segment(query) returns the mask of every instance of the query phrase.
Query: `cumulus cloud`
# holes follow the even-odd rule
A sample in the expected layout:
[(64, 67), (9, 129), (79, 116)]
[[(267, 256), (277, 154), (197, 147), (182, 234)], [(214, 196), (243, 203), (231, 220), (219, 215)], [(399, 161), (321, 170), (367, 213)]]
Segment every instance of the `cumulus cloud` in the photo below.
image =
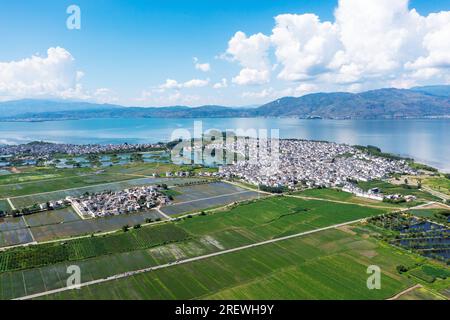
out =
[(117, 101), (117, 95), (111, 90), (107, 88), (103, 88), (97, 89), (92, 92), (83, 88), (83, 86), (80, 82), (85, 75), (83, 71), (76, 69), (75, 60), (71, 53), (65, 49), (60, 47), (52, 47), (47, 50), (47, 56), (41, 56), (36, 54), (22, 60), (6, 62), (0, 62), (0, 100), (7, 100), (25, 98), (55, 98), (66, 99), (89, 100), (102, 103), (108, 103)]
[(74, 60), (73, 56), (66, 50), (60, 47), (52, 48), (47, 49), (47, 56), (43, 57), (36, 55), (18, 61), (0, 62), (0, 95), (7, 98), (36, 97), (47, 97), (51, 96), (56, 97), (62, 97), (80, 92), (81, 88), (78, 82), (84, 74), (82, 72), (75, 69)]
[(165, 83), (159, 86), (159, 89), (163, 89), (163, 90), (168, 89), (172, 89), (193, 88), (197, 88), (204, 87), (208, 85), (210, 80), (208, 79), (203, 80), (201, 79), (194, 79), (181, 83), (175, 80), (171, 79), (167, 79)]
[(195, 68), (203, 72), (207, 72), (211, 70), (210, 64), (208, 63), (200, 63), (198, 59), (199, 58), (194, 57), (193, 60), (194, 60)]
[(241, 85), (254, 85), (263, 84), (269, 82), (271, 65), (268, 56), (268, 50), (270, 46), (270, 38), (267, 36), (260, 33), (247, 37), (245, 33), (239, 31), (230, 39), (226, 53), (226, 57), (232, 61), (237, 61), (243, 68), (239, 74), (239, 75), (233, 78), (231, 82)]
[(243, 67), (239, 75), (233, 78), (233, 82), (239, 84), (266, 84), (270, 77), (270, 62), (268, 58), (272, 48), (276, 59), (275, 63), (281, 71), (276, 75), (279, 79), (287, 81), (297, 81), (326, 87), (331, 84), (344, 87), (349, 90), (367, 89), (372, 87), (389, 86), (407, 87), (424, 83), (449, 82), (450, 55), (450, 12), (433, 13), (426, 16), (421, 15), (414, 9), (409, 8), (409, 0), (340, 0), (336, 9), (334, 21), (321, 21), (316, 14), (283, 14), (275, 17), (275, 24), (271, 35), (258, 34), (247, 36), (241, 32), (237, 32), (228, 43), (227, 55)]

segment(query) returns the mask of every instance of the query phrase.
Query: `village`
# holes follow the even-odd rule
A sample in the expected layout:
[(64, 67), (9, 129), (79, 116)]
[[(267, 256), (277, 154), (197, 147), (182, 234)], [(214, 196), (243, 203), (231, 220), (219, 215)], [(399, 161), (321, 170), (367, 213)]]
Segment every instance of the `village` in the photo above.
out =
[(80, 156), (85, 155), (93, 155), (119, 153), (134, 152), (141, 152), (154, 149), (164, 148), (166, 144), (160, 143), (130, 144), (126, 143), (120, 144), (107, 144), (103, 145), (97, 144), (88, 144), (84, 145), (72, 144), (60, 144), (45, 142), (31, 142), (26, 144), (10, 145), (0, 145), (0, 164), (4, 162), (4, 166), (13, 161), (23, 161), (25, 165), (34, 165), (38, 159), (45, 160), (51, 160), (56, 155)]
[(67, 197), (66, 200), (70, 202), (74, 210), (83, 218), (89, 217), (93, 218), (132, 213), (137, 212), (141, 210), (145, 210), (164, 205), (170, 202), (169, 198), (159, 191), (161, 187), (149, 185), (151, 186), (145, 186), (126, 189), (119, 191), (109, 191), (91, 194), (86, 194), (80, 197)]
[[(240, 155), (244, 160), (235, 161), (231, 164), (220, 166), (219, 175), (226, 179), (237, 178), (254, 185), (275, 188), (298, 189), (299, 187), (312, 188), (322, 187), (327, 188), (339, 188), (356, 195), (382, 201), (384, 196), (376, 190), (364, 191), (354, 185), (359, 181), (367, 181), (385, 178), (393, 174), (404, 174), (417, 175), (416, 170), (412, 169), (405, 160), (395, 160), (370, 155), (352, 146), (341, 144), (326, 142), (298, 140), (279, 140), (275, 143), (268, 141), (247, 141), (243, 139), (238, 139), (232, 148), (226, 149)], [(266, 146), (279, 144), (279, 153), (264, 150), (258, 146)], [(210, 144), (208, 148), (220, 148), (219, 144)]]

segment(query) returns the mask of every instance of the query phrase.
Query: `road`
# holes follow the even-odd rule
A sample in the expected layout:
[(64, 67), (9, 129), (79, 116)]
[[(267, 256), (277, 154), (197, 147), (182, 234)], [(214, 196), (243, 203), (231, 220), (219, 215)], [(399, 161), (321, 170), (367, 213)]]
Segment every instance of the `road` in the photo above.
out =
[(443, 200), (449, 201), (450, 200), (450, 196), (446, 194), (439, 192), (430, 188), (426, 186), (422, 186), (422, 189), (427, 192)]
[[(193, 262), (210, 258), (253, 248), (265, 245), (296, 238), (336, 228), (361, 222), (365, 220), (365, 218), (351, 221), (322, 228), (316, 229), (279, 238), (264, 241), (231, 249), (221, 251), (201, 256), (186, 259), (152, 267), (127, 272), (118, 274), (105, 278), (85, 282), (80, 284), (79, 288), (121, 279), (149, 272), (174, 266)], [(72, 287), (63, 287), (61, 288), (55, 289), (29, 295), (14, 299), (15, 300), (25, 300), (37, 298), (44, 296), (63, 292), (75, 289)]]

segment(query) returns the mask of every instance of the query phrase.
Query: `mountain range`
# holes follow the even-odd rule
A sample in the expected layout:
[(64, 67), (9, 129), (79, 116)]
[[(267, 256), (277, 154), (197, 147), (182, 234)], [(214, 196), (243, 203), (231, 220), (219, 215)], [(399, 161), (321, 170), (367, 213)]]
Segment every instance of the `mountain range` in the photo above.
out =
[(38, 121), (101, 118), (196, 118), (229, 117), (282, 117), (336, 119), (390, 119), (450, 117), (450, 86), (428, 86), (409, 89), (381, 89), (357, 93), (338, 92), (332, 93), (319, 93), (311, 94), (300, 97), (284, 97), (255, 108), (241, 107), (228, 107), (213, 105), (209, 105), (197, 107), (175, 106), (169, 107), (124, 107), (119, 105), (76, 102), (41, 100), (23, 100), (9, 101), (0, 103), (0, 121)]

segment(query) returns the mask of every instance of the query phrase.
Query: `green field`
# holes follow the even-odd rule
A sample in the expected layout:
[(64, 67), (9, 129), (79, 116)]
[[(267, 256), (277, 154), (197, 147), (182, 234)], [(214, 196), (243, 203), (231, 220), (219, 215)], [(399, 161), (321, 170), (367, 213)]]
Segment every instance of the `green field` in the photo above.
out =
[[(297, 198), (277, 197), (256, 201), (238, 206), (228, 211), (204, 216), (199, 216), (168, 224), (196, 238), (206, 237), (219, 248), (229, 248), (310, 230), (339, 223), (380, 214), (386, 211), (378, 209), (342, 204), (332, 205), (328, 202), (296, 199)], [(0, 264), (5, 266), (0, 271), (29, 268), (64, 261), (65, 254), (52, 254), (53, 250), (67, 250), (73, 246), (78, 248), (78, 241), (88, 241), (84, 239), (67, 241), (63, 247), (58, 243), (38, 245), (27, 248), (21, 248), (0, 252)], [(109, 219), (128, 219), (131, 215), (112, 217), (103, 219), (85, 220), (69, 220), (73, 217), (73, 211), (68, 209), (62, 212), (54, 211), (50, 217), (44, 216), (37, 218), (30, 216), (26, 218), (37, 241), (48, 240), (55, 238), (52, 230), (56, 228), (64, 230), (89, 226), (94, 226)], [(125, 235), (118, 233), (105, 238), (99, 237), (88, 238), (90, 243), (98, 243), (99, 246), (104, 247), (103, 240), (106, 239), (112, 243), (120, 243)], [(50, 224), (39, 227), (37, 226), (44, 221), (50, 222), (50, 219), (67, 219), (65, 223)], [(160, 234), (150, 227), (139, 229), (150, 233)], [(172, 233), (168, 232), (162, 239), (169, 241)], [(96, 251), (96, 256), (112, 252), (107, 251)], [(125, 220), (120, 224), (116, 224), (116, 229), (126, 224)], [(173, 241), (179, 241), (178, 236), (174, 232)], [(48, 239), (43, 238), (49, 233), (54, 236)], [(35, 257), (43, 257), (42, 263)], [(70, 255), (70, 260), (75, 259)], [(83, 259), (82, 255), (79, 259)]]
[(405, 294), (401, 296), (398, 300), (446, 300), (446, 298), (433, 292), (426, 288), (418, 288)]
[(325, 188), (321, 189), (309, 189), (299, 192), (293, 193), (296, 195), (315, 198), (331, 200), (336, 201), (340, 201), (366, 205), (377, 206), (387, 208), (387, 207), (394, 208), (398, 207), (397, 205), (386, 203), (379, 201), (364, 198), (355, 196), (351, 193), (345, 192), (339, 189), (332, 189)]
[(11, 208), (8, 202), (6, 201), (8, 200), (0, 200), (0, 211), (6, 212), (4, 211), (9, 211)]
[[(185, 264), (178, 265), (125, 279), (58, 294), (48, 298), (127, 299), (271, 299), (385, 299), (416, 283), (405, 275), (397, 274), (396, 265), (414, 266), (421, 258), (384, 244), (371, 237), (365, 227), (347, 227), (340, 230), (335, 229)], [(286, 197), (271, 197), (239, 205), (229, 210), (189, 218), (155, 227), (145, 227), (125, 233), (120, 232), (103, 238), (97, 237), (74, 240), (48, 245), (41, 245), (10, 251), (0, 260), (3, 271), (21, 267), (27, 270), (0, 273), (0, 297), (5, 299), (54, 289), (65, 285), (67, 265), (74, 264), (81, 266), (83, 282), (107, 277), (119, 273), (163, 264), (300, 232), (383, 213), (384, 209)], [(379, 265), (382, 270), (382, 290), (370, 290), (366, 289), (367, 265)], [(152, 239), (136, 246), (135, 234), (141, 232)], [(155, 228), (175, 228), (168, 231), (155, 232)], [(27, 268), (41, 264), (46, 266), (31, 269)]]
[(433, 189), (446, 194), (450, 195), (450, 179), (449, 179), (445, 177), (431, 177), (433, 178), (428, 178), (424, 180), (423, 184), (428, 186)]
[(0, 253), (0, 272), (37, 267), (67, 261), (81, 260), (93, 257), (148, 248), (163, 244), (185, 240), (188, 238), (188, 234), (182, 229), (172, 224), (165, 224), (163, 225), (138, 229), (125, 232), (119, 232), (115, 234), (93, 237), (80, 238), (62, 243), (58, 242), (8, 250)]
[(247, 204), (241, 204), (227, 211), (205, 216), (199, 216), (181, 221), (178, 225), (194, 235), (212, 235), (216, 240), (224, 245), (249, 243), (249, 241), (260, 241), (293, 234), (344, 222), (351, 221), (388, 212), (384, 209), (363, 207), (357, 205), (334, 203), (317, 200), (306, 200), (290, 197), (271, 197), (264, 199), (252, 201)]
[(24, 172), (0, 176), (0, 198), (14, 197), (18, 196), (76, 188), (127, 180), (148, 176), (154, 174), (164, 174), (168, 171), (170, 172), (180, 170), (188, 171), (192, 167), (183, 167), (172, 164), (158, 163), (136, 163), (125, 165), (108, 167), (100, 169), (88, 168), (67, 169), (45, 168), (39, 168), (33, 167), (20, 169)]
[[(337, 230), (330, 230), (301, 238), (293, 239), (181, 265), (177, 265), (124, 279), (91, 286), (77, 290), (68, 291), (45, 297), (52, 299), (385, 299), (414, 284), (406, 277), (400, 275), (394, 270), (398, 262), (413, 264), (415, 260), (389, 247), (385, 247), (372, 239), (365, 240), (358, 236)], [(368, 290), (366, 286), (367, 275), (366, 270), (368, 266), (375, 264), (382, 268), (382, 290)]]
[[(168, 262), (210, 253), (304, 231), (382, 213), (384, 210), (344, 204), (337, 205), (322, 201), (313, 201), (284, 197), (272, 197), (237, 206), (229, 210), (206, 215), (202, 215), (166, 224), (189, 235), (189, 239), (180, 240), (167, 232), (162, 239), (169, 241), (179, 241), (169, 245), (156, 246), (151, 252), (140, 247), (129, 247), (121, 232), (112, 235), (107, 238), (91, 237), (84, 239), (65, 241), (63, 246), (59, 243), (8, 250), (1, 255), (2, 270), (7, 270), (28, 268), (28, 270), (0, 274), (0, 287), (9, 288), (11, 279), (18, 273), (27, 279), (38, 270), (45, 279), (37, 278), (26, 282), (27, 293), (56, 287), (61, 283), (53, 281), (49, 273), (54, 273), (53, 268), (63, 269), (68, 259), (77, 260), (76, 264), (83, 264), (89, 271), (89, 280), (112, 275), (116, 273)], [(3, 297), (15, 297), (14, 290), (4, 289)], [(153, 227), (142, 227), (138, 232), (144, 231), (153, 234)], [(108, 265), (111, 258), (111, 269), (100, 268), (97, 264)], [(105, 249), (105, 238), (115, 246)], [(29, 268), (47, 264), (48, 266), (36, 269)], [(62, 224), (69, 226), (80, 222), (70, 222)], [(127, 247), (128, 252), (122, 252), (121, 247)], [(101, 249), (79, 249), (85, 247)], [(34, 235), (38, 228), (32, 228)], [(142, 255), (150, 256), (143, 260)], [(133, 233), (126, 233), (126, 238)], [(85, 250), (90, 255), (84, 254)], [(87, 256), (91, 259), (84, 260)]]
[(4, 185), (0, 185), (0, 198), (12, 197), (37, 193), (50, 192), (58, 190), (68, 189), (82, 187), (91, 185), (100, 184), (133, 179), (131, 176), (114, 174), (101, 173), (99, 174), (94, 174), (73, 176), (60, 179), (55, 179), (39, 181), (27, 182)]
[[(93, 193), (96, 192), (101, 192), (107, 190), (116, 191), (138, 186), (142, 185), (164, 183), (171, 185), (182, 184), (188, 182), (195, 182), (201, 180), (196, 178), (134, 178), (131, 176), (123, 176), (127, 179), (120, 181), (108, 182), (97, 184), (92, 181), (99, 182), (99, 177), (90, 176), (90, 179), (84, 180), (87, 186), (63, 189), (61, 185), (53, 185), (52, 188), (56, 188), (61, 191), (52, 191), (50, 192), (44, 191), (34, 194), (11, 197), (10, 199), (16, 208), (21, 208), (33, 205), (37, 203), (44, 203), (48, 201), (54, 201), (64, 199), (68, 196), (79, 196), (87, 192)], [(70, 178), (69, 181), (73, 182), (74, 178)], [(106, 179), (106, 175), (102, 177)]]

